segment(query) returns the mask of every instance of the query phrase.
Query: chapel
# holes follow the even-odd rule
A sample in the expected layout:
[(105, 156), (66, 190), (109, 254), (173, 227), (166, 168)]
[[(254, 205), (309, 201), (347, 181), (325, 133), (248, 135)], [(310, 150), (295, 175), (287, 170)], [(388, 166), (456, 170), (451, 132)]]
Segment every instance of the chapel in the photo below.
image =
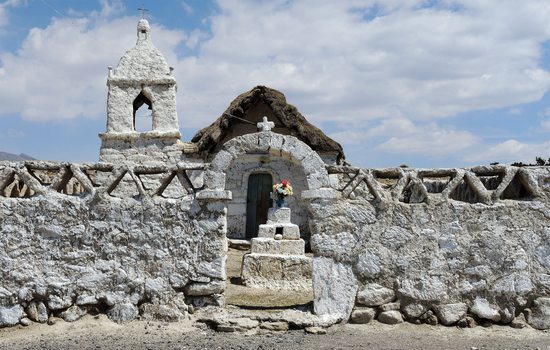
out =
[[(197, 132), (190, 142), (182, 142), (176, 106), (177, 83), (173, 75), (173, 68), (169, 66), (161, 53), (152, 42), (150, 25), (145, 18), (138, 21), (136, 45), (125, 53), (115, 69), (109, 66), (106, 131), (99, 135), (102, 140), (99, 161), (111, 163), (134, 163), (147, 165), (189, 163), (209, 163), (227, 142), (239, 136), (258, 132), (258, 124), (265, 118), (273, 124), (271, 132), (295, 137), (316, 152), (327, 165), (338, 165), (344, 163), (345, 157), (342, 146), (306, 120), (296, 107), (288, 103), (281, 92), (265, 86), (258, 86), (236, 97), (225, 111), (210, 125)], [(305, 203), (301, 200), (301, 192), (308, 189), (305, 173), (300, 164), (294, 160), (269, 152), (245, 153), (234, 161), (225, 172), (225, 189), (232, 192), (232, 201), (228, 203), (227, 222), (227, 238), (248, 240), (257, 236), (259, 225), (266, 223), (268, 210), (272, 205), (271, 193), (273, 184), (283, 179), (291, 181), (296, 193), (288, 199), (288, 205), (292, 210), (292, 221), (298, 225), (303, 239), (309, 240), (309, 230)], [(150, 130), (139, 130), (139, 112), (144, 105), (150, 112)]]

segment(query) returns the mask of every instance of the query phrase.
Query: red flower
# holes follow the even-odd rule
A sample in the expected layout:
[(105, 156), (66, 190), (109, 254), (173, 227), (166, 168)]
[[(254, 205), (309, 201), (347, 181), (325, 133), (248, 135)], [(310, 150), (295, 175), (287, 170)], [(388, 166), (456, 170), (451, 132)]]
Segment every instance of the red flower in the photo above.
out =
[(281, 183), (283, 186), (284, 187), (286, 187), (288, 185), (288, 181), (286, 180), (282, 180)]

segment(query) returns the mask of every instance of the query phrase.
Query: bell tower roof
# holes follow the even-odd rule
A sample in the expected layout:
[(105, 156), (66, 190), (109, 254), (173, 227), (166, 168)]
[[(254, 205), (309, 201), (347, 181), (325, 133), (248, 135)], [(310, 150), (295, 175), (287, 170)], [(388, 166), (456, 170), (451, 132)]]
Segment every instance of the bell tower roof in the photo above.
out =
[(143, 18), (138, 21), (137, 28), (137, 41), (135, 46), (126, 52), (120, 60), (112, 78), (118, 79), (137, 80), (147, 80), (164, 79), (170, 77), (171, 70), (160, 51), (154, 46), (151, 40), (151, 29), (147, 20)]

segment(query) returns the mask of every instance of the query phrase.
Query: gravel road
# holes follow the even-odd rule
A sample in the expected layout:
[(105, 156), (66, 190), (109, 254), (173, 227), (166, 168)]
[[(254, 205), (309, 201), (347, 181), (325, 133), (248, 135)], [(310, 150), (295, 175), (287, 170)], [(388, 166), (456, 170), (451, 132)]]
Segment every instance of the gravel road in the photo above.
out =
[(339, 325), (331, 327), (325, 335), (306, 334), (303, 330), (295, 330), (287, 332), (250, 334), (236, 333), (220, 333), (210, 330), (206, 326), (189, 321), (174, 323), (136, 321), (121, 325), (113, 323), (104, 316), (95, 317), (87, 316), (76, 323), (67, 323), (60, 321), (53, 325), (37, 324), (0, 329), (0, 349), (56, 349), (95, 349), (254, 349), (389, 349), (463, 349), (467, 350), (486, 349), (550, 349), (550, 333), (527, 328), (523, 329), (513, 329), (509, 327), (493, 326), (488, 328), (478, 327), (471, 329), (463, 329), (451, 327), (404, 324), (392, 326), (375, 322), (365, 325)]

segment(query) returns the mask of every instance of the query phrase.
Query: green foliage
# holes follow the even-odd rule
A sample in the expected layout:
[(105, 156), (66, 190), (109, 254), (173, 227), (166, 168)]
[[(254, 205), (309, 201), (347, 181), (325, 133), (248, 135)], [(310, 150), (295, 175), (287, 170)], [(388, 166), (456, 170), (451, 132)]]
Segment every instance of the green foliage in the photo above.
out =
[(510, 165), (520, 167), (529, 166), (550, 166), (550, 159), (549, 157), (546, 161), (544, 158), (540, 157), (536, 157), (535, 159), (535, 163), (528, 164), (521, 162), (515, 162)]

